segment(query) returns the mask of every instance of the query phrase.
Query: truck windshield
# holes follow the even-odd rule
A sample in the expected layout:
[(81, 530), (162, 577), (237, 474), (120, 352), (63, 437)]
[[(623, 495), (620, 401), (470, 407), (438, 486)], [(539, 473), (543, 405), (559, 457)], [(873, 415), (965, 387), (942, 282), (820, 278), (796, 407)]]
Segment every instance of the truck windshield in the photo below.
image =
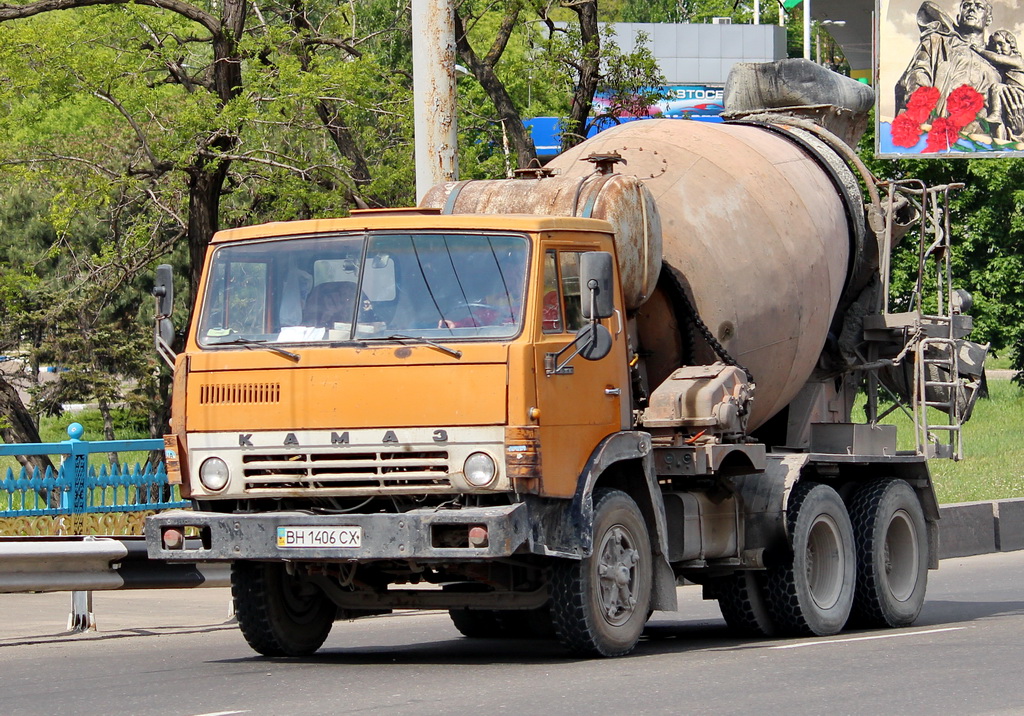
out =
[(450, 233), (357, 233), (249, 242), (219, 246), (213, 255), (198, 327), (198, 343), (204, 347), (241, 345), (241, 341), (296, 344), (386, 339), (396, 334), (437, 340), (503, 338), (515, 336), (521, 328), (529, 250), (527, 240), (521, 235)]

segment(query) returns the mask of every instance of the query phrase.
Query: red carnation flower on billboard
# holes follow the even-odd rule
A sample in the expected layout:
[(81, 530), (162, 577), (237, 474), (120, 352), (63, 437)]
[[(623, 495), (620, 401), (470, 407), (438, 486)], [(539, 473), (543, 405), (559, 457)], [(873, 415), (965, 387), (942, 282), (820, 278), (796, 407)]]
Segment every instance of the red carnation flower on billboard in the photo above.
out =
[(920, 124), (926, 121), (934, 109), (937, 105), (940, 98), (940, 93), (937, 88), (928, 86), (922, 86), (915, 90), (911, 95), (907, 102), (907, 108), (905, 113), (909, 119), (916, 121)]
[(935, 118), (928, 135), (926, 145), (923, 151), (924, 153), (944, 151), (948, 151), (960, 138), (959, 133), (961, 128), (956, 125), (950, 118), (944, 117)]
[(896, 116), (891, 123), (891, 135), (893, 144), (900, 147), (911, 148), (915, 146), (918, 142), (922, 133), (921, 122), (909, 116), (909, 112), (905, 112)]
[(985, 106), (985, 98), (975, 89), (969, 85), (962, 85), (951, 92), (946, 101), (950, 121), (956, 128), (958, 132), (974, 121)]

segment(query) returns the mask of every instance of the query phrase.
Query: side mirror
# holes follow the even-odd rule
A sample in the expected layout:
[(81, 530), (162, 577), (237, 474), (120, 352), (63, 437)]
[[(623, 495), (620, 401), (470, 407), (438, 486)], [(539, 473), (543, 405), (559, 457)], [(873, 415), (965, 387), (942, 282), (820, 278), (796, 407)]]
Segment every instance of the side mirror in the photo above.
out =
[(167, 264), (162, 264), (157, 267), (155, 281), (152, 293), (156, 299), (156, 322), (154, 336), (154, 340), (156, 351), (173, 370), (175, 356), (172, 347), (175, 335), (173, 323), (170, 317), (173, 310), (173, 268)]
[(583, 317), (589, 320), (598, 320), (614, 316), (614, 263), (612, 255), (608, 252), (599, 252), (595, 251), (583, 253), (581, 257), (580, 273)]
[(166, 317), (170, 316), (173, 310), (173, 270), (171, 266), (167, 264), (162, 264), (157, 267), (156, 272), (155, 283), (151, 293), (157, 298), (157, 309), (158, 317)]
[[(593, 361), (600, 360), (607, 356), (613, 345), (614, 339), (608, 328), (598, 322), (591, 322), (579, 329), (574, 340), (556, 353), (546, 353), (544, 363), (546, 376), (559, 375), (572, 375), (574, 370), (570, 363), (578, 354), (586, 360)], [(559, 362), (562, 355), (575, 345), (575, 349), (571, 355), (563, 361)]]
[(579, 353), (585, 360), (594, 361), (601, 360), (609, 354), (613, 345), (613, 338), (608, 328), (598, 323), (591, 323), (582, 327), (577, 334), (577, 339), (579, 347)]

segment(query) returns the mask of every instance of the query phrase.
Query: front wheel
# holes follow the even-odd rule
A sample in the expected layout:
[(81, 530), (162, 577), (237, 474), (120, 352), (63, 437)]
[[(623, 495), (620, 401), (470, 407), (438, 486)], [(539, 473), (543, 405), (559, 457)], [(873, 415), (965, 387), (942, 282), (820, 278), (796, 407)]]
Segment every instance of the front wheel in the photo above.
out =
[(824, 484), (800, 483), (793, 490), (787, 508), (787, 522), (792, 558), (788, 564), (768, 570), (767, 579), (767, 597), (772, 620), (785, 634), (825, 636), (836, 634), (845, 626), (853, 603), (855, 584), (855, 557), (853, 533), (849, 514), (839, 494), (832, 488)]
[(867, 484), (854, 494), (850, 511), (858, 553), (857, 586), (851, 619), (853, 625), (863, 627), (903, 627), (911, 625), (917, 618), (924, 604), (927, 581), (927, 528), (922, 508), (915, 492), (905, 480), (889, 479)]
[(594, 493), (593, 553), (583, 560), (560, 560), (553, 569), (551, 613), (556, 635), (561, 643), (574, 653), (581, 655), (611, 657), (627, 654), (635, 648), (647, 619), (650, 607), (653, 561), (647, 527), (635, 502), (622, 491), (606, 489)]
[(337, 614), (337, 607), (317, 586), (288, 572), (285, 563), (239, 562), (232, 563), (231, 582), (235, 613), (244, 638), (253, 649), (264, 656), (304, 656), (315, 652), (326, 640)]

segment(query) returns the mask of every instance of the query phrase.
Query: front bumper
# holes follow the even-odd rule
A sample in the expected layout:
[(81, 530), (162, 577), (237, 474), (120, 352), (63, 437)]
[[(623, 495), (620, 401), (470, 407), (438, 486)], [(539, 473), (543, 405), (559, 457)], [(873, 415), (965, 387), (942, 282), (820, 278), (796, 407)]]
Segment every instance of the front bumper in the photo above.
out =
[[(177, 511), (147, 517), (145, 530), (149, 557), (153, 559), (190, 561), (249, 560), (340, 561), (490, 559), (509, 556), (526, 548), (531, 535), (528, 504), (520, 503), (506, 506), (453, 509), (420, 509), (397, 514), (314, 515), (302, 512), (282, 512), (239, 514)], [(277, 541), (278, 527), (360, 527), (362, 538), (359, 547), (279, 547)], [(201, 539), (184, 541), (180, 550), (166, 547), (162, 536), (169, 530), (185, 531), (189, 527), (198, 529)], [(461, 545), (460, 535), (477, 526), (487, 529), (487, 542), (481, 546)]]

